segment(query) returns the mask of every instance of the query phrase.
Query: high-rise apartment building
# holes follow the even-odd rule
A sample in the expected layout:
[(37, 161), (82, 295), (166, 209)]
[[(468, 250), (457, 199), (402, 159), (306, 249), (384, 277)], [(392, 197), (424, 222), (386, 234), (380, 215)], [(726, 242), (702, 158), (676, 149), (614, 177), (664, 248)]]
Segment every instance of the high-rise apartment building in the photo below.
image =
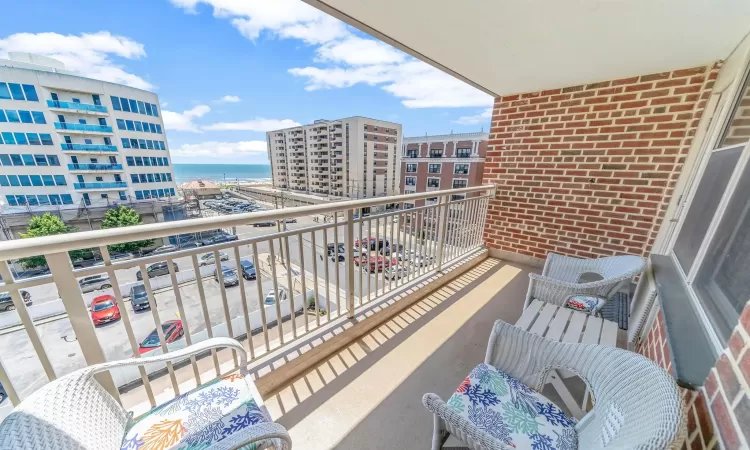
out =
[(360, 117), (351, 117), (338, 120), (317, 120), (312, 124), (267, 132), (268, 153), (272, 168), (273, 187), (314, 194), (354, 198), (362, 198), (397, 194), (399, 190), (401, 124)]
[(63, 64), (53, 59), (28, 54), (10, 53), (10, 59), (0, 59), (0, 198), (0, 209), (11, 211), (20, 208), (42, 211), (46, 209), (69, 208), (86, 205), (96, 206), (150, 199), (167, 198), (175, 195), (175, 183), (157, 94), (126, 86), (82, 77), (65, 70)]
[[(408, 194), (475, 186), (481, 185), (487, 146), (489, 137), (487, 132), (469, 133), (412, 137), (405, 137), (402, 144), (401, 193)], [(415, 206), (422, 206), (424, 201), (417, 201)]]

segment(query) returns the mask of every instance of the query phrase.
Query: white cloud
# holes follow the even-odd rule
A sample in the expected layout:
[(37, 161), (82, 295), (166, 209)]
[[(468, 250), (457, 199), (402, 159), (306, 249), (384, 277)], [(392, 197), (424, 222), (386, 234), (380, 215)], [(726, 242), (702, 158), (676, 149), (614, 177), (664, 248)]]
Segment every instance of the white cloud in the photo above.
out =
[(298, 126), (302, 125), (301, 124), (290, 119), (284, 119), (280, 120), (276, 119), (267, 119), (258, 117), (252, 120), (237, 122), (224, 122), (216, 123), (202, 127), (203, 130), (218, 131), (237, 131), (235, 130), (262, 132)]
[(194, 124), (193, 120), (201, 117), (211, 111), (211, 108), (207, 105), (197, 105), (191, 109), (186, 110), (181, 113), (166, 110), (162, 110), (162, 117), (165, 127), (169, 131), (185, 131), (197, 133), (200, 133), (199, 125)]
[(226, 103), (236, 103), (241, 101), (240, 97), (239, 96), (231, 95), (226, 95), (216, 101)]
[(54, 58), (64, 63), (67, 69), (79, 73), (84, 76), (143, 89), (154, 89), (153, 85), (139, 76), (128, 72), (121, 66), (111, 60), (112, 56), (133, 60), (147, 56), (142, 44), (123, 36), (113, 35), (105, 31), (95, 33), (84, 33), (78, 36), (74, 35), (64, 35), (52, 32), (36, 33), (16, 33), (0, 40), (0, 57), (7, 57), (7, 52), (26, 52)]
[(462, 116), (453, 122), (455, 123), (467, 125), (480, 124), (485, 124), (491, 120), (492, 116), (493, 109), (491, 107), (486, 109), (479, 114), (476, 115)]
[(409, 108), (446, 107), (486, 107), (493, 103), (492, 97), (384, 43), (362, 35), (338, 20), (298, 0), (169, 0), (175, 5), (191, 13), (197, 13), (197, 7), (201, 4), (212, 6), (214, 17), (228, 19), (242, 35), (254, 41), (264, 33), (274, 37), (302, 40), (305, 44), (316, 46), (315, 66), (301, 67), (289, 69), (289, 73), (305, 79), (307, 90), (312, 90), (350, 87), (359, 84), (379, 86), (387, 92), (401, 99), (403, 104)]
[(197, 158), (204, 157), (219, 158), (238, 157), (254, 155), (262, 155), (267, 153), (267, 146), (265, 141), (249, 141), (229, 142), (208, 141), (192, 144), (184, 144), (176, 148), (171, 148), (170, 153), (173, 157), (184, 158)]

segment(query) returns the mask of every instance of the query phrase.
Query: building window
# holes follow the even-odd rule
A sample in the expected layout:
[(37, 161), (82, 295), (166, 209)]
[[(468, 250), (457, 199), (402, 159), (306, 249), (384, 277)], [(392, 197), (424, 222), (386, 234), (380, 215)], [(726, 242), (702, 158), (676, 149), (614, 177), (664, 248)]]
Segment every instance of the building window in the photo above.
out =
[(439, 188), (440, 184), (440, 178), (428, 178), (427, 181), (427, 187), (430, 188)]
[(429, 157), (432, 158), (439, 158), (443, 156), (443, 150), (441, 149), (430, 149), (429, 152)]
[(428, 167), (428, 173), (437, 174), (441, 173), (441, 164), (429, 164)]
[(452, 187), (455, 189), (468, 187), (468, 180), (464, 179), (454, 179), (453, 182)]
[(472, 148), (457, 148), (456, 153), (456, 157), (462, 158), (466, 158), (471, 157)]
[(406, 167), (406, 172), (409, 173), (416, 173), (417, 171), (417, 164), (407, 164)]
[(412, 150), (407, 150), (406, 155), (407, 158), (417, 158), (418, 156), (418, 150), (414, 149)]
[(416, 177), (406, 177), (405, 180), (405, 185), (408, 186), (416, 186)]
[(454, 167), (454, 174), (462, 174), (467, 175), (469, 172), (469, 164), (455, 164)]

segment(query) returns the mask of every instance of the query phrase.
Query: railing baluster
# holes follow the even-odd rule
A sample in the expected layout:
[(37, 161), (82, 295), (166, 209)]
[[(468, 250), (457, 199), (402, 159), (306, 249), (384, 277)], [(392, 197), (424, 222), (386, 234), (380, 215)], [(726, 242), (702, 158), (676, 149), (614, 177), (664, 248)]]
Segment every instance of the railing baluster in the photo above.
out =
[(392, 273), (389, 282), (389, 292), (393, 290), (393, 278), (394, 274), (400, 272), (400, 262), (393, 256), (394, 250), (397, 246), (394, 238), (395, 220), (394, 220), (398, 214), (398, 209), (396, 209), (397, 204), (394, 204), (393, 214), (391, 217), (390, 240), (390, 248), (389, 257), (391, 260), (396, 259), (397, 264), (396, 267), (396, 271)]
[(345, 246), (346, 287), (347, 311), (348, 319), (353, 319), (355, 307), (354, 302), (354, 268), (353, 259), (354, 233), (353, 228), (354, 214), (352, 209), (347, 209), (346, 213)]
[(381, 258), (380, 253), (380, 242), (381, 244), (379, 229), (380, 222), (378, 217), (376, 217), (375, 222), (375, 272), (374, 270), (375, 286), (374, 295), (377, 299), (378, 285), (378, 280), (379, 274), (378, 270), (382, 271), (385, 267), (385, 258), (382, 259), (382, 266), (377, 262)]
[[(13, 384), (2, 362), (2, 360), (0, 357), (0, 383), (3, 387), (10, 401), (13, 406), (17, 406), (21, 400), (17, 393)], [(3, 275), (4, 281), (6, 279)]]
[(362, 211), (363, 210), (359, 209), (359, 245), (358, 252), (359, 264), (358, 268), (359, 272), (359, 306), (364, 305), (363, 290), (363, 270), (364, 266), (362, 246), (364, 237), (363, 232), (363, 228), (364, 220), (362, 216)]
[[(151, 288), (150, 278), (147, 273), (145, 264), (141, 263), (139, 266), (142, 274), (143, 274), (143, 282), (146, 289), (149, 304), (156, 327), (157, 334), (159, 338), (161, 350), (162, 350), (163, 354), (167, 354), (168, 350), (165, 336), (163, 330), (152, 287)], [(178, 385), (172, 362), (168, 361), (166, 364), (167, 368), (175, 395), (179, 395), (179, 385)], [(172, 264), (172, 259), (167, 257), (166, 264)]]
[(446, 250), (445, 243), (447, 236), (447, 226), (450, 197), (446, 195), (440, 197), (440, 201), (441, 207), (439, 213), (439, 219), (437, 226), (438, 242), (436, 259), (437, 265), (436, 269), (438, 272), (442, 271)]
[(317, 255), (316, 236), (316, 232), (312, 230), (311, 235), (312, 257), (313, 271), (314, 281), (313, 290), (314, 288), (315, 304), (316, 327), (320, 327), (319, 299), (319, 281), (317, 265)]
[[(282, 322), (283, 322), (282, 317), (280, 304), (281, 300), (281, 293), (278, 287), (278, 284), (276, 270), (276, 263), (274, 247), (274, 239), (269, 240), (269, 262), (275, 295), (275, 301), (277, 332), (278, 332), (280, 345), (284, 345), (284, 336)], [(281, 242), (279, 247), (281, 250)], [(286, 295), (290, 295), (288, 291)]]
[(408, 262), (409, 266), (409, 271), (407, 279), (407, 282), (411, 281), (416, 275), (416, 268), (414, 264), (415, 249), (414, 248), (414, 221), (415, 223), (414, 215), (414, 211), (410, 210), (408, 213), (408, 233), (406, 236), (406, 238), (408, 249), (407, 253), (405, 254), (405, 258)]
[[(228, 333), (228, 337), (233, 338), (235, 337), (233, 331), (225, 284), (224, 283), (223, 267), (218, 250), (214, 250), (215, 272), (218, 280), (223, 309)], [(238, 368), (238, 361), (236, 352), (231, 352), (233, 357), (234, 366)]]
[(339, 251), (338, 224), (338, 212), (336, 211), (333, 216), (334, 232), (334, 263), (333, 263), (335, 271), (336, 298), (337, 308), (337, 317), (341, 317), (341, 300), (340, 296), (341, 288), (340, 280)]
[(307, 311), (309, 307), (309, 301), (306, 290), (306, 277), (305, 262), (303, 244), (303, 236), (302, 232), (297, 234), (298, 244), (298, 252), (300, 260), (300, 264), (302, 295), (303, 306), (302, 311), (302, 315), (304, 316), (305, 328), (305, 333), (309, 332), (309, 323)]
[[(285, 253), (285, 261), (287, 276), (287, 282), (289, 286), (290, 298), (289, 296), (290, 306), (290, 317), (293, 339), (297, 339), (296, 319), (295, 315), (296, 311), (294, 298), (295, 296), (294, 284), (292, 278), (292, 270), (290, 253), (289, 248), (288, 235), (283, 238), (284, 251)], [(280, 246), (282, 243), (280, 240)]]
[[(124, 325), (133, 354), (136, 358), (140, 358), (141, 356), (138, 350), (138, 344), (136, 340), (130, 316), (127, 310), (120, 290), (116, 272), (111, 265), (111, 260), (107, 246), (100, 246), (99, 249), (105, 264), (111, 282), (113, 294), (117, 303), (123, 325)], [(151, 384), (144, 366), (140, 365), (138, 367), (142, 382), (151, 406), (155, 407), (156, 403)], [(199, 378), (197, 378), (199, 385), (200, 383)]]
[(235, 259), (238, 282), (240, 290), (240, 298), (246, 329), (246, 333), (251, 361), (255, 358), (249, 317), (249, 313), (244, 282), (244, 274), (239, 251), (239, 245), (233, 246), (233, 251)]
[[(371, 241), (370, 237), (372, 236), (372, 220), (368, 217), (368, 223), (367, 230), (368, 228), (367, 243), (367, 251), (366, 272), (368, 277), (367, 280), (367, 298), (368, 304), (372, 299), (372, 292), (371, 285), (372, 273), (371, 268), (372, 248)], [(377, 264), (377, 258), (376, 261)]]
[(322, 254), (324, 259), (325, 281), (326, 314), (328, 323), (331, 319), (331, 298), (329, 270), (329, 266), (328, 262), (329, 258), (328, 253), (328, 228), (324, 228), (322, 231), (323, 237), (323, 241), (324, 245)]
[(258, 307), (261, 315), (262, 327), (266, 352), (270, 352), (270, 345), (269, 341), (267, 319), (266, 317), (264, 299), (262, 285), (262, 272), (258, 256), (257, 245), (254, 241), (251, 245), (252, 259), (256, 273), (256, 282)]
[[(197, 254), (193, 253), (191, 257), (193, 268), (195, 274), (196, 284), (201, 302), (201, 306), (208, 339), (213, 338), (213, 328), (211, 323), (208, 309), (205, 294), (202, 278), (200, 275), (199, 264), (197, 258)], [(217, 353), (215, 349), (211, 349), (211, 353), (214, 364), (216, 376), (220, 376), (220, 368)]]

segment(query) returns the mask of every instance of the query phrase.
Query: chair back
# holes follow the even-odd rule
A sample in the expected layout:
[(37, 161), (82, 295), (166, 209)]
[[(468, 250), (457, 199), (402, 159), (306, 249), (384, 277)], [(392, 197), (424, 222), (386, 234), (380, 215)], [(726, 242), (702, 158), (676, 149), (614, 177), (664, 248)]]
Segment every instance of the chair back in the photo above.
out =
[(90, 368), (86, 368), (60, 378), (47, 384), (32, 394), (15, 407), (0, 425), (0, 450), (21, 449), (59, 449), (114, 450), (120, 449), (129, 418), (126, 410), (94, 379)]

